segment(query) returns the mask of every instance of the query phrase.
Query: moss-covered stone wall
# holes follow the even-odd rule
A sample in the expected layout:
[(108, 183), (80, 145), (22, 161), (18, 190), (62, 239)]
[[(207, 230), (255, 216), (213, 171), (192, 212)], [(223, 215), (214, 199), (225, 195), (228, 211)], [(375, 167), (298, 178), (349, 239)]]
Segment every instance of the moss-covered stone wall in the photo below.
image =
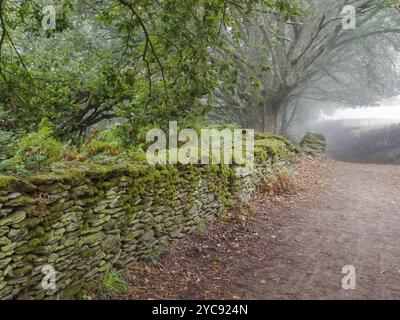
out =
[[(68, 296), (70, 291), (100, 278), (109, 265), (121, 268), (160, 251), (173, 241), (180, 238), (224, 213), (228, 207), (238, 201), (247, 201), (259, 184), (272, 178), (277, 168), (290, 162), (293, 157), (293, 147), (282, 139), (266, 135), (258, 135), (256, 142), (256, 167), (252, 170), (230, 166), (159, 166), (153, 167), (128, 163), (105, 166), (76, 163), (65, 163), (66, 169), (44, 174), (39, 174), (26, 181), (14, 177), (0, 176), (0, 299), (62, 297)], [(54, 266), (56, 273), (56, 290), (44, 290), (41, 284), (44, 277), (42, 268), (46, 265)]]

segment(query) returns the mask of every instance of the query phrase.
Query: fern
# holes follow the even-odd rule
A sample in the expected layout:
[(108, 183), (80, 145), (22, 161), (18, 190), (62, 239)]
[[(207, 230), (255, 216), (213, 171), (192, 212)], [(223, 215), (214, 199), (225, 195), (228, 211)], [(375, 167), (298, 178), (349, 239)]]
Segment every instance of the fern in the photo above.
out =
[(14, 157), (11, 160), (12, 163), (23, 165), (29, 168), (38, 168), (50, 165), (59, 159), (65, 147), (53, 137), (53, 129), (47, 118), (44, 118), (40, 123), (38, 131), (30, 133), (22, 138), (17, 144), (17, 150)]

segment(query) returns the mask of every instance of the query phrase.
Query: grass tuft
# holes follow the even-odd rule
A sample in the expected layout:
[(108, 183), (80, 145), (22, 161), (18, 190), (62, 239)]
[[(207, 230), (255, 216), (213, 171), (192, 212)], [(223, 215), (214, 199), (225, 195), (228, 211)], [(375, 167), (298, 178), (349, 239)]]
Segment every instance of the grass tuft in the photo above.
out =
[(107, 298), (115, 294), (125, 294), (130, 292), (130, 286), (124, 278), (122, 271), (116, 269), (111, 267), (109, 267), (106, 271), (101, 282), (101, 290), (104, 297)]

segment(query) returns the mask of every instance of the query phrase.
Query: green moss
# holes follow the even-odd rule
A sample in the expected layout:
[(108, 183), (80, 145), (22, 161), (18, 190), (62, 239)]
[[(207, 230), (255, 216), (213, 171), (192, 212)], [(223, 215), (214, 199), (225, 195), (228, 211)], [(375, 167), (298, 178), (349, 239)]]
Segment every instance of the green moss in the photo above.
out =
[(63, 213), (62, 211), (58, 211), (50, 212), (46, 211), (48, 212), (43, 212), (43, 216), (41, 216), (41, 221), (44, 227), (45, 226), (50, 226), (55, 223), (62, 217)]
[(31, 182), (36, 185), (48, 185), (54, 183), (67, 184), (65, 183), (75, 184), (82, 181), (85, 177), (86, 173), (83, 169), (76, 168), (72, 168), (67, 171), (60, 171), (48, 173), (43, 173), (35, 175), (31, 178)]
[(285, 144), (288, 149), (293, 151), (295, 150), (295, 146), (287, 139), (279, 135), (278, 135), (271, 133), (256, 133), (255, 136), (255, 141), (262, 140), (278, 140)]
[(36, 188), (34, 185), (28, 182), (22, 180), (13, 176), (8, 176), (0, 175), (0, 190), (11, 190), (15, 192), (31, 192), (35, 190)]
[(19, 224), (20, 227), (23, 228), (30, 228), (35, 226), (41, 223), (42, 222), (42, 218), (40, 217), (31, 217), (27, 218), (20, 223)]
[(13, 206), (11, 207), (20, 206), (28, 206), (33, 204), (34, 202), (33, 198), (22, 196), (15, 199), (10, 200), (7, 204), (9, 205), (7, 206)]
[(87, 257), (96, 256), (94, 255), (98, 254), (99, 250), (96, 248), (89, 248), (91, 249), (86, 249), (81, 251), (80, 253), (81, 257), (85, 258)]
[(115, 187), (116, 185), (116, 183), (108, 181), (105, 181), (100, 183), (99, 182), (98, 187), (107, 189), (110, 188)]
[(13, 276), (17, 278), (25, 275), (30, 271), (32, 270), (33, 266), (31, 265), (26, 265), (26, 266), (16, 269), (13, 270)]
[(18, 179), (12, 176), (0, 176), (0, 189), (5, 189), (12, 184), (18, 181)]
[(27, 256), (26, 254), (22, 260), (23, 261), (29, 263), (36, 261), (39, 258), (35, 255), (31, 254), (27, 254)]
[(196, 224), (196, 230), (199, 234), (203, 234), (206, 230), (207, 226), (206, 220), (201, 218), (201, 219), (198, 220)]
[(63, 211), (67, 208), (71, 206), (71, 205), (65, 202), (59, 202), (52, 205), (48, 206), (48, 209), (51, 211), (55, 212), (59, 211)]
[(32, 231), (32, 235), (33, 237), (37, 237), (39, 238), (45, 236), (45, 233), (46, 235), (44, 228), (42, 226), (38, 226)]
[(294, 156), (294, 150), (295, 150), (294, 146), (283, 138), (278, 136), (269, 136), (269, 137), (255, 141), (255, 157), (257, 163), (262, 163), (266, 161), (271, 156), (273, 160), (280, 159), (291, 160)]
[(301, 149), (305, 152), (311, 154), (320, 154), (324, 153), (327, 145), (326, 139), (323, 135), (309, 132), (304, 137), (300, 144)]
[(35, 239), (32, 239), (27, 243), (15, 249), (15, 253), (20, 254), (24, 254), (28, 253), (33, 252), (41, 246), (42, 246), (42, 240), (38, 238), (33, 238)]
[(83, 289), (84, 289), (84, 284), (82, 283), (75, 283), (71, 285), (66, 289), (64, 290), (63, 291), (61, 295), (64, 299), (74, 299), (78, 297)]

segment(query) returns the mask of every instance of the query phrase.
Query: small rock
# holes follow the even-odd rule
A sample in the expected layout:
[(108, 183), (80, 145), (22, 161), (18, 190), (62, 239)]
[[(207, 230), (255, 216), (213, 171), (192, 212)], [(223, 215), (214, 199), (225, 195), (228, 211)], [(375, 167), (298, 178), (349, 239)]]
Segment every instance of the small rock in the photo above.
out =
[(15, 199), (21, 196), (21, 193), (15, 192), (16, 193), (11, 193), (8, 195), (8, 199)]

